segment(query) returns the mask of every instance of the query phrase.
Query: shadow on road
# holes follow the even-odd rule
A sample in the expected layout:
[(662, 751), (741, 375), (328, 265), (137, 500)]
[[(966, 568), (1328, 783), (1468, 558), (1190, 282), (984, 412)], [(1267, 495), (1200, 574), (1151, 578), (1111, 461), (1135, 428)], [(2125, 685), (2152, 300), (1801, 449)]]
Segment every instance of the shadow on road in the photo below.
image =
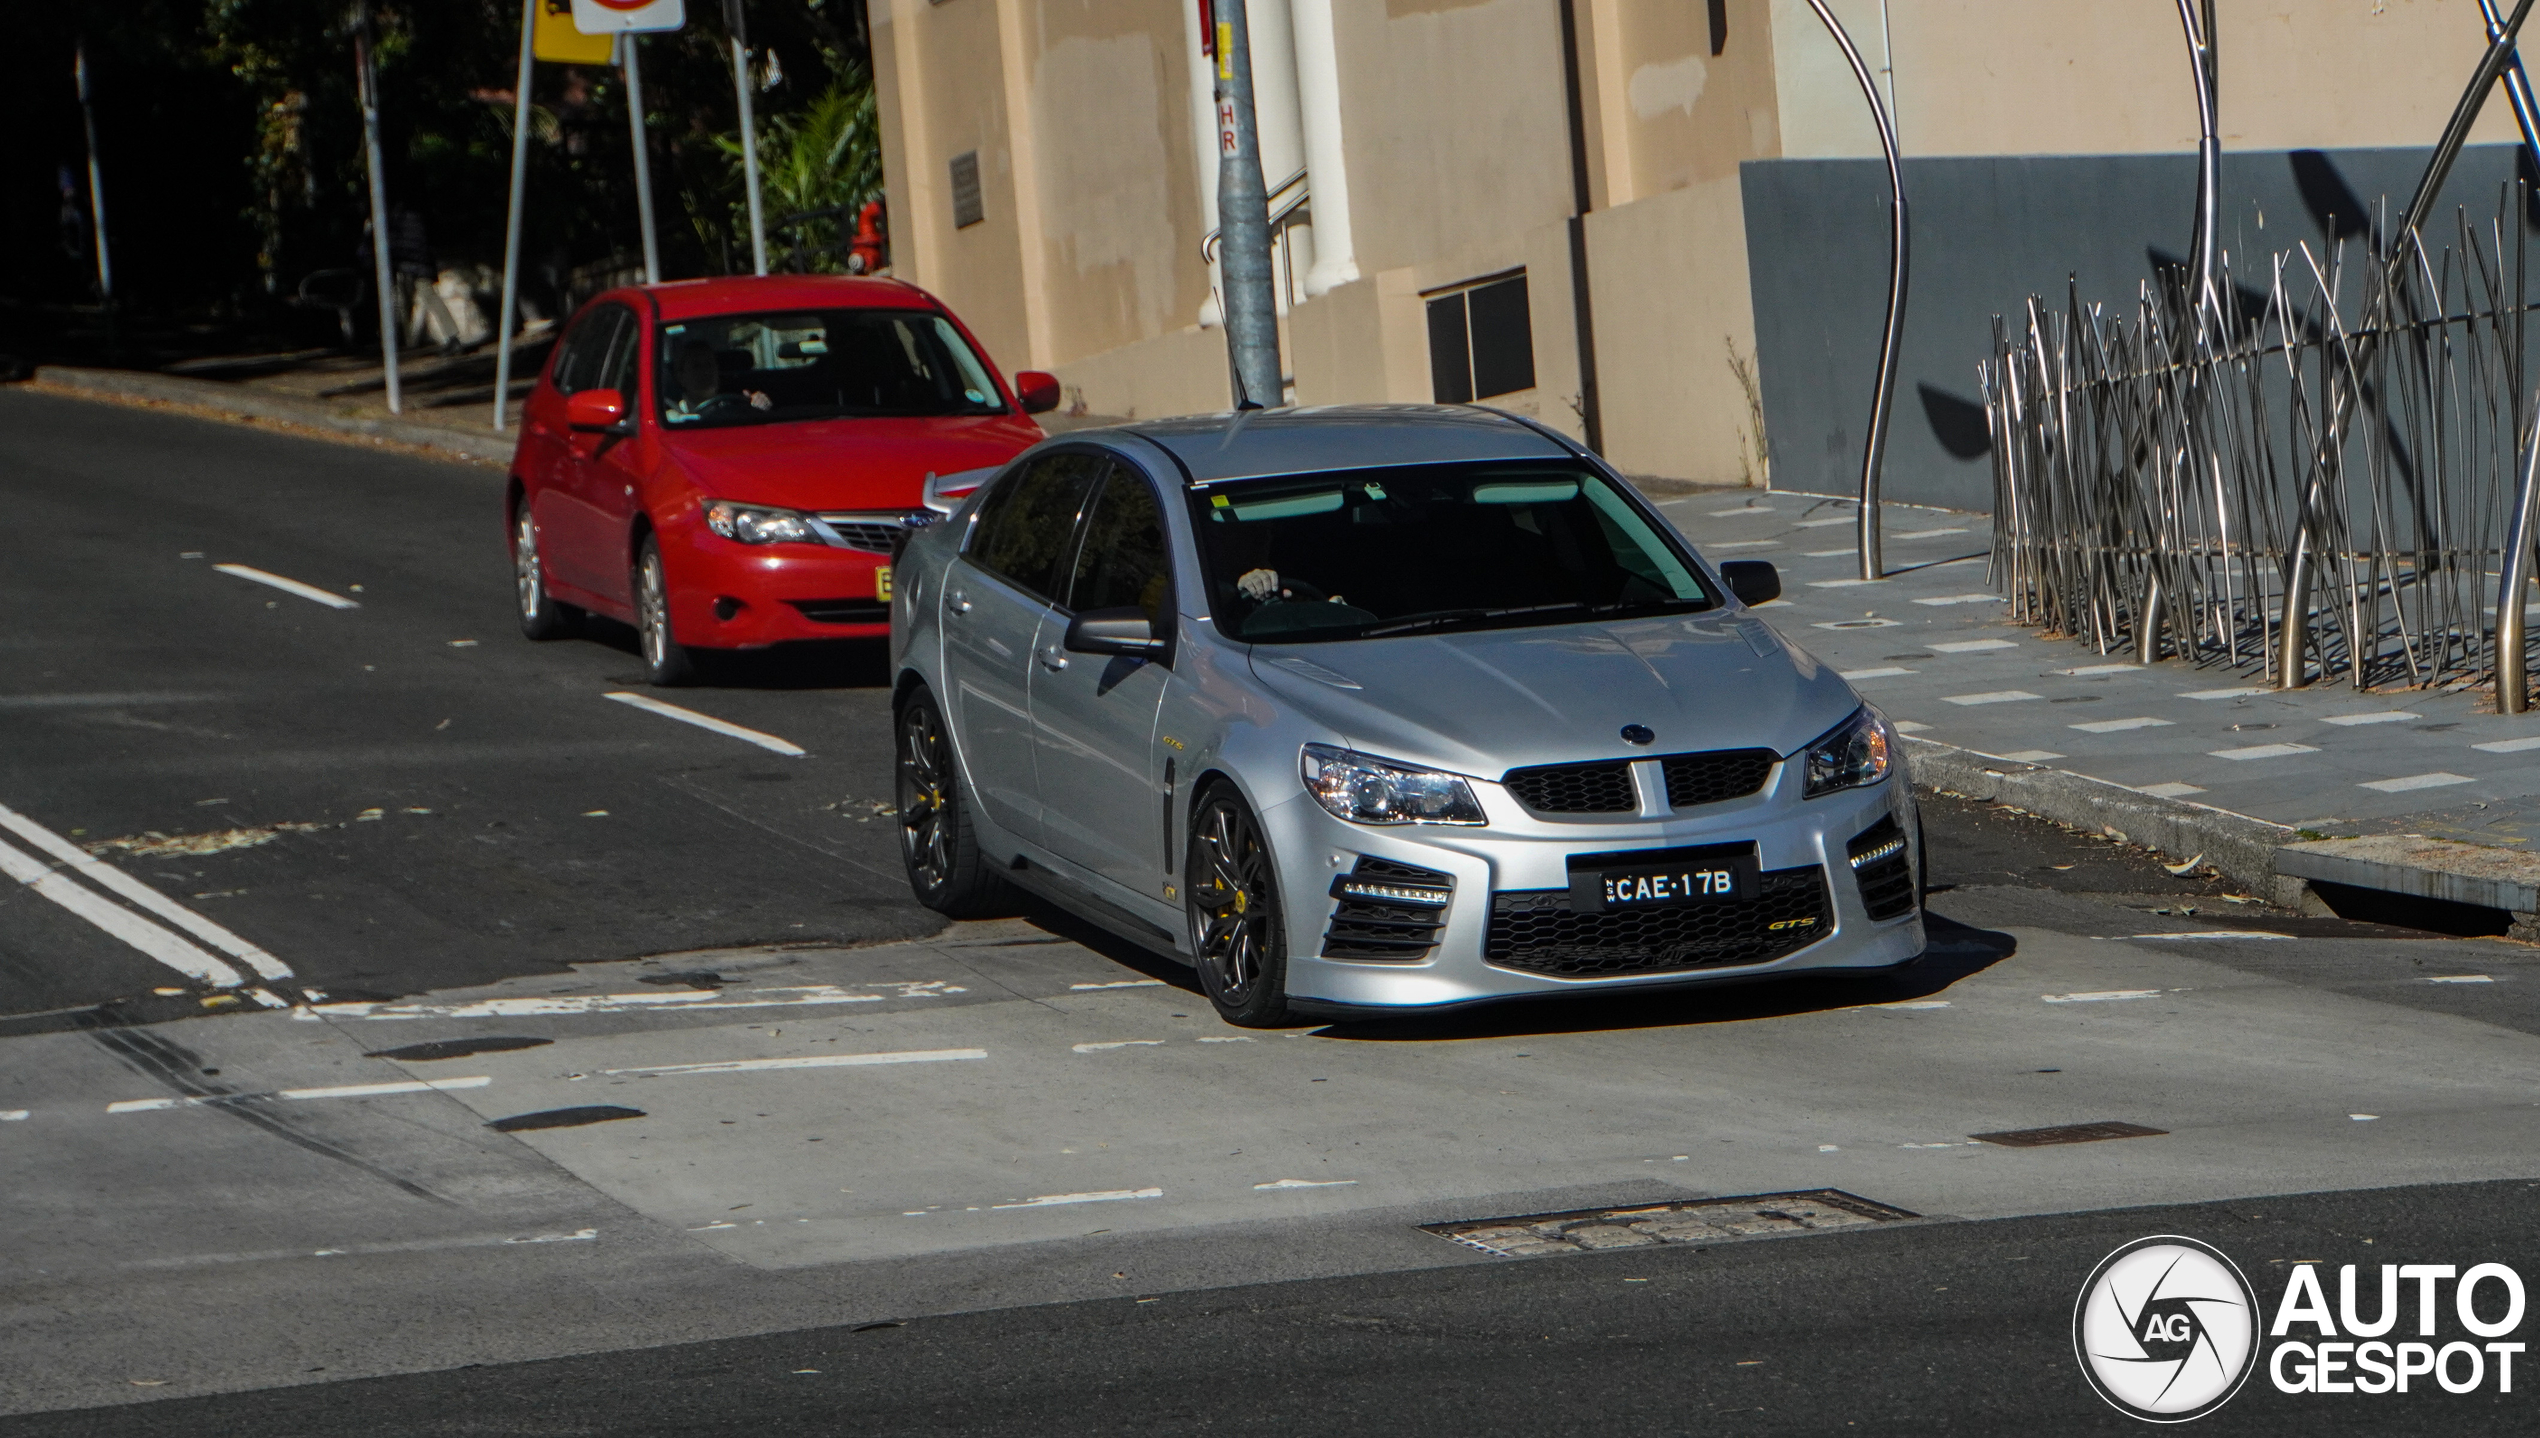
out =
[[(698, 687), (712, 689), (803, 690), (872, 689), (888, 687), (890, 674), (886, 641), (841, 639), (792, 642), (755, 650), (697, 651)], [(637, 631), (631, 626), (596, 615), (584, 615), (579, 637), (639, 659), (641, 652)], [(617, 681), (639, 689), (646, 684), (639, 670), (617, 677)]]

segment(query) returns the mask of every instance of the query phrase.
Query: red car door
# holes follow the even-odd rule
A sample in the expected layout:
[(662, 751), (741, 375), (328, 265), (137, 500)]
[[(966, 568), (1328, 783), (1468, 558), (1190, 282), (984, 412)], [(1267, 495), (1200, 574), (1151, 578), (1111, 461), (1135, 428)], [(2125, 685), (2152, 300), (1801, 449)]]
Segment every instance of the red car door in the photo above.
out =
[[(640, 466), (652, 443), (640, 391), (640, 359), (646, 330), (639, 316), (623, 310), (624, 319), (599, 372), (597, 387), (617, 391), (625, 405), (630, 434), (593, 436), (581, 459), (573, 490), (589, 526), (587, 543), (591, 577), (586, 587), (599, 596), (632, 608), (633, 596), (631, 533), (635, 517), (642, 505)], [(665, 554), (665, 565), (677, 562)]]
[[(611, 537), (608, 513), (595, 503), (600, 482), (593, 469), (609, 450), (627, 445), (627, 437), (593, 432), (570, 433), (539, 519), (547, 544), (548, 566), (558, 581), (586, 595), (622, 605), (626, 602), (626, 582), (620, 544)], [(575, 326), (557, 368), (557, 388), (566, 397), (588, 390), (611, 388), (622, 356), (631, 356), (638, 326), (634, 314), (623, 305), (608, 303), (589, 310)]]

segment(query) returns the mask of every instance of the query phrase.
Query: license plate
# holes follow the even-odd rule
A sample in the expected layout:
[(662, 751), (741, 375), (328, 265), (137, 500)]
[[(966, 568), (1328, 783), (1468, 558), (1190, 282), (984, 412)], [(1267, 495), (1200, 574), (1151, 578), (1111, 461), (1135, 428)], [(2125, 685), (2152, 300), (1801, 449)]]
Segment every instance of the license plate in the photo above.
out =
[(1573, 910), (1588, 912), (1683, 906), (1751, 899), (1757, 894), (1759, 871), (1754, 846), (1750, 844), (1574, 857), (1569, 863)]
[(893, 596), (893, 574), (891, 566), (885, 565), (875, 568), (875, 596), (878, 600), (889, 601)]

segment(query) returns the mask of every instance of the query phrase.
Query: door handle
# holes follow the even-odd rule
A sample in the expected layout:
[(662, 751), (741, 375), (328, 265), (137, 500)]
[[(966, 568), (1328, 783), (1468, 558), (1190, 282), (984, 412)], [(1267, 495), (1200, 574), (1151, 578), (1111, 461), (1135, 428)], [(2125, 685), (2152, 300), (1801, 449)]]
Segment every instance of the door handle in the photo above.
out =
[(1067, 668), (1068, 660), (1064, 650), (1058, 646), (1053, 645), (1044, 647), (1040, 652), (1040, 659), (1044, 666), (1055, 672)]
[(948, 608), (956, 614), (965, 614), (971, 611), (972, 605), (961, 591), (955, 590), (948, 595)]

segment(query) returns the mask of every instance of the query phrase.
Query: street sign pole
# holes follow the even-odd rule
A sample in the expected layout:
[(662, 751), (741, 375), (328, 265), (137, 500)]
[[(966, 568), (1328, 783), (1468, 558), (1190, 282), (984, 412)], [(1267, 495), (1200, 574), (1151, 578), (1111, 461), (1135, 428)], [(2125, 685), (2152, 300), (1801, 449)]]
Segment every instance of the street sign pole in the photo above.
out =
[(356, 13), (355, 50), (358, 90), (363, 116), (370, 197), (374, 275), (378, 296), (383, 367), (388, 410), (393, 414), (402, 412), (398, 361), (398, 320), (391, 269), (389, 224), (379, 124), (377, 86), (373, 50), (371, 7), (368, 0), (360, 0)]
[(75, 42), (75, 78), (83, 119), (87, 149), (87, 165), (95, 245), (96, 266), (101, 300), (111, 309), (113, 301), (113, 282), (106, 227), (105, 204), (84, 36)]
[(660, 274), (638, 53), (638, 33), (628, 31), (620, 36), (622, 64), (626, 86), (646, 284), (659, 284)]
[(1218, 193), (1225, 323), (1238, 408), (1274, 407), (1284, 402), (1265, 184), (1260, 161), (1244, 0), (1215, 0), (1218, 125), (1221, 157)]
[(765, 276), (768, 267), (762, 204), (759, 160), (755, 146), (754, 111), (750, 80), (743, 0), (725, 0), (732, 50), (754, 269), (754, 274)]
[(525, 187), (525, 170), (529, 138), (534, 32), (538, 0), (523, 0), (522, 27), (516, 85), (516, 110), (500, 314), (498, 321), (497, 371), (493, 407), (492, 429), (500, 433), (506, 427)]

